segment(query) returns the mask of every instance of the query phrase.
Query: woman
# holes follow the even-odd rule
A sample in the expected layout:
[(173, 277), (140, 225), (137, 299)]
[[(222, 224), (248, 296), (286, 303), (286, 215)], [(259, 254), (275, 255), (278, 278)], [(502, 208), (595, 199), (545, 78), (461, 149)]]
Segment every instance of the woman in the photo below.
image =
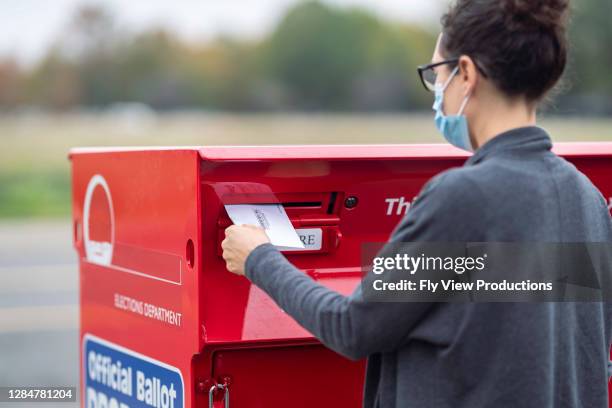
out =
[[(604, 198), (583, 174), (551, 152), (552, 142), (545, 130), (536, 126), (536, 108), (561, 78), (567, 59), (566, 27), (568, 0), (459, 0), (443, 18), (443, 28), (430, 65), (418, 68), (425, 87), (435, 93), (435, 124), (446, 139), (455, 146), (476, 152), (463, 167), (448, 171), (430, 180), (391, 237), (391, 241), (486, 242), (612, 242), (612, 223)], [(612, 333), (612, 313), (608, 303), (366, 303), (359, 288), (347, 298), (320, 286), (290, 264), (268, 240), (263, 230), (252, 226), (230, 226), (222, 245), (228, 270), (245, 276), (269, 294), (287, 313), (329, 347), (353, 359), (368, 357), (364, 402), (366, 407), (607, 407), (607, 370)]]

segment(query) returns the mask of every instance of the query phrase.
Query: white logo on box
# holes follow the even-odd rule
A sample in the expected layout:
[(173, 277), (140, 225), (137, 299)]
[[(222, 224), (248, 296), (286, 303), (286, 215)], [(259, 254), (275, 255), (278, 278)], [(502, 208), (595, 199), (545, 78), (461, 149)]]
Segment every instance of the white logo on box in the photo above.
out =
[[(89, 262), (105, 266), (111, 265), (112, 261), (114, 238), (114, 219), (113, 204), (109, 186), (105, 179), (101, 175), (97, 174), (92, 177), (88, 184), (85, 196), (84, 205), (83, 223), (84, 235), (84, 241), (86, 258)], [(106, 240), (98, 238), (95, 239), (91, 237), (90, 228), (91, 222), (90, 218), (92, 209), (92, 200), (96, 191), (100, 191), (104, 194), (103, 197), (108, 205), (108, 218), (109, 222)], [(94, 202), (95, 205), (104, 207), (104, 202)], [(95, 196), (100, 198), (100, 195)]]
[(404, 197), (397, 198), (389, 198), (384, 201), (387, 203), (387, 209), (386, 216), (399, 215), (405, 215), (409, 210), (412, 205), (412, 201), (408, 200)]

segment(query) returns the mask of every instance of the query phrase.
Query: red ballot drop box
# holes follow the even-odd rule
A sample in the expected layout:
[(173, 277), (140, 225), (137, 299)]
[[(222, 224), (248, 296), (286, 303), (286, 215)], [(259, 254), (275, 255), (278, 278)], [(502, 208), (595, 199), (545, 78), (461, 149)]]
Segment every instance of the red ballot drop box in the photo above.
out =
[[(74, 244), (79, 256), (80, 279), (81, 405), (88, 408), (158, 407), (360, 407), (364, 375), (364, 362), (352, 362), (324, 347), (246, 278), (227, 273), (219, 246), (230, 223), (224, 204), (281, 204), (305, 245), (304, 250), (284, 252), (289, 260), (313, 279), (341, 293), (348, 294), (360, 283), (362, 242), (385, 242), (427, 180), (440, 172), (463, 164), (468, 155), (447, 145), (372, 145), (368, 146), (300, 146), (73, 149), (70, 154), (72, 169)], [(559, 144), (554, 149), (587, 174), (610, 202), (612, 195), (612, 143)]]

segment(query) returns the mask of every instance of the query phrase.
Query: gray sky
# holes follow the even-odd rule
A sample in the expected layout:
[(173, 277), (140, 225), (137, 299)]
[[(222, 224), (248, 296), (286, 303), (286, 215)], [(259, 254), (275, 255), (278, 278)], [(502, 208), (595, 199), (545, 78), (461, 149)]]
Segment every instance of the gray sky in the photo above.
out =
[[(137, 31), (148, 27), (159, 26), (169, 28), (187, 40), (200, 41), (224, 33), (245, 37), (260, 36), (270, 30), (288, 8), (300, 0), (146, 0), (0, 0), (0, 57), (12, 56), (22, 63), (31, 64), (43, 55), (48, 47), (56, 40), (76, 9), (82, 4), (97, 4), (105, 6), (114, 13), (122, 28)], [(344, 6), (362, 6), (387, 19), (413, 22), (432, 23), (437, 21), (446, 1), (441, 0), (323, 0), (328, 3)]]

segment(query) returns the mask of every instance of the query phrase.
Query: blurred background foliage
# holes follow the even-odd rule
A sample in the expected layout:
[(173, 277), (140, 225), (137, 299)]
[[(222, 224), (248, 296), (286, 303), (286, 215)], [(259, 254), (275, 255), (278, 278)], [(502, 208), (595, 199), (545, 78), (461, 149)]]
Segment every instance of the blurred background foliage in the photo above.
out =
[(427, 100), (418, 87), (414, 67), (429, 60), (436, 34), (422, 28), (384, 22), (363, 10), (338, 8), (313, 1), (300, 3), (290, 10), (268, 37), (255, 41), (220, 38), (207, 44), (186, 44), (167, 31), (155, 30), (133, 34), (122, 32), (116, 25), (110, 12), (95, 6), (82, 7), (74, 17), (66, 33), (33, 70), (23, 71), (12, 61), (3, 62), (0, 69), (0, 104), (4, 110), (26, 105), (61, 110), (80, 106), (103, 107), (116, 102), (140, 102), (159, 110), (194, 108), (230, 111), (327, 110), (341, 111), (354, 110), (362, 111), (403, 110), (425, 107)]
[[(190, 108), (226, 111), (350, 111), (365, 112), (427, 110), (431, 105), (430, 97), (420, 88), (414, 67), (430, 60), (438, 28), (385, 21), (362, 9), (336, 7), (315, 1), (305, 1), (292, 7), (268, 36), (258, 40), (223, 38), (201, 44), (186, 43), (167, 31), (126, 32), (117, 25), (111, 12), (97, 6), (85, 6), (77, 12), (63, 36), (36, 66), (25, 69), (9, 59), (0, 63), (0, 109), (9, 110), (25, 106), (56, 110), (69, 110), (77, 107), (98, 108), (121, 102), (139, 102), (161, 111)], [(554, 110), (561, 113), (612, 115), (612, 76), (608, 73), (612, 60), (608, 47), (612, 40), (612, 2), (608, 0), (581, 0), (574, 3), (574, 15), (571, 28), (572, 60), (563, 91), (554, 103)]]

